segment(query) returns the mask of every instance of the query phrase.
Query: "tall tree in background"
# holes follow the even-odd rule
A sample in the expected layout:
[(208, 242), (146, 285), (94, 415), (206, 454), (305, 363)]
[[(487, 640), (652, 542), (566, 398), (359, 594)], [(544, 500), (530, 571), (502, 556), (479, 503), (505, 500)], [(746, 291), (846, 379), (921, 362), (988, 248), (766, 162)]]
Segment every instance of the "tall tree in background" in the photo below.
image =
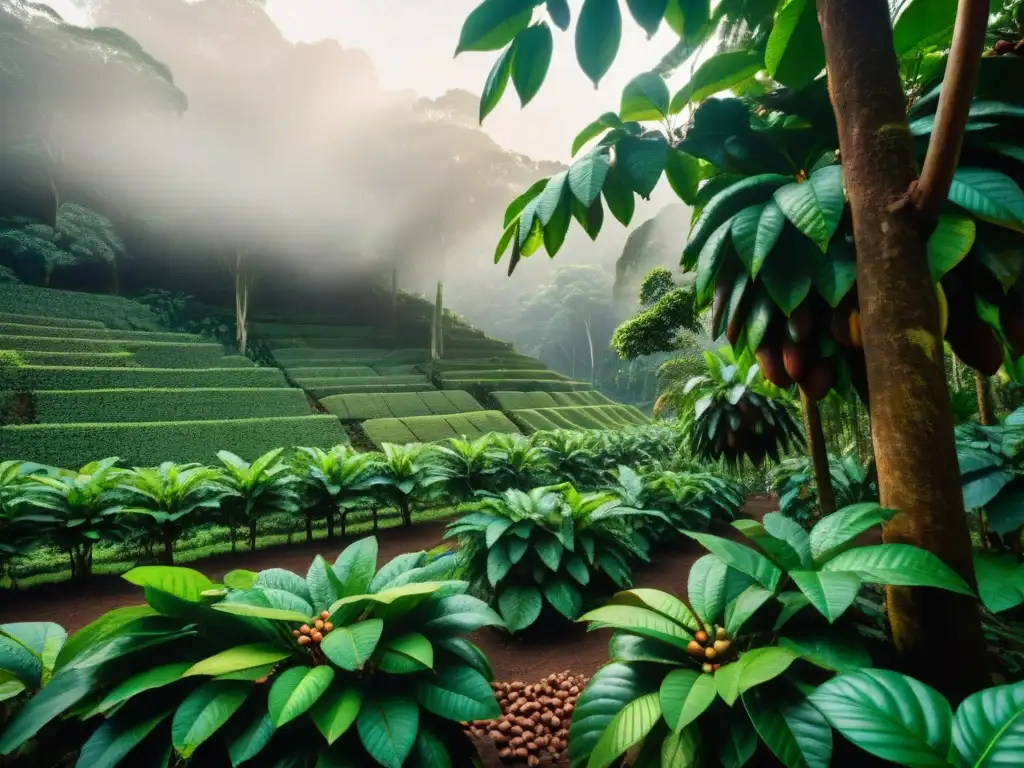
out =
[[(1004, 148), (1020, 130), (1013, 107), (971, 102), (988, 20), (988, 0), (937, 3), (921, 0), (900, 3), (894, 24), (886, 0), (727, 0), (710, 10), (707, 1), (628, 2), (630, 15), (651, 35), (665, 21), (681, 39), (657, 71), (641, 74), (626, 86), (618, 112), (604, 114), (580, 132), (572, 153), (591, 145), (566, 172), (541, 181), (509, 206), (497, 254), (511, 250), (510, 266), (562, 237), (573, 217), (593, 238), (601, 229), (605, 206), (620, 221), (629, 221), (635, 195), (648, 198), (663, 174), (696, 216), (682, 264), (696, 273), (697, 309), (712, 305), (733, 347), (755, 350), (768, 380), (797, 383), (813, 401), (854, 384), (870, 407), (882, 503), (900, 511), (885, 531), (886, 542), (920, 544), (974, 582), (971, 550), (953, 446), (952, 416), (942, 368), (942, 336), (962, 360), (991, 375), (1003, 359), (999, 341), (1013, 342), (1014, 328), (986, 306), (999, 306), (1021, 274), (1018, 233), (1024, 230), (1024, 192), (1005, 169), (1020, 147)], [(895, 643), (912, 672), (957, 700), (984, 683), (983, 646), (975, 601), (930, 590), (890, 587), (888, 606)], [(502, 50), (483, 91), (481, 117), (493, 108), (510, 82), (524, 104), (536, 94), (550, 63), (547, 22), (534, 17), (543, 4), (553, 25), (568, 29), (570, 11), (563, 1), (485, 0), (465, 21), (456, 51)], [(582, 69), (597, 85), (615, 60), (622, 31), (622, 10), (616, 0), (585, 0), (575, 25), (576, 55)], [(999, 238), (1014, 233), (1018, 256), (1007, 255), (1008, 276), (987, 303), (972, 276)], [(673, 97), (662, 76), (714, 39), (722, 47), (693, 67), (686, 83)], [(966, 124), (973, 109), (979, 118), (972, 130), (995, 128), (962, 171), (956, 170)], [(1013, 102), (1007, 68), (989, 87)], [(970, 659), (952, 669), (943, 662), (951, 643)], [(908, 121), (906, 94), (915, 100), (913, 124)], [(729, 89), (743, 99), (708, 98)]]

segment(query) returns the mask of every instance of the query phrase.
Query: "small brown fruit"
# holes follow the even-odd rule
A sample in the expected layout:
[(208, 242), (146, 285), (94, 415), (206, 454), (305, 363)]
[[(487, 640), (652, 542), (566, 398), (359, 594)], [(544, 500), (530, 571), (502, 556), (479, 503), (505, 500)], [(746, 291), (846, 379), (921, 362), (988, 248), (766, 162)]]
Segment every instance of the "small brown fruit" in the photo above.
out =
[(319, 619), (317, 619), (314, 623), (314, 627), (318, 630), (322, 630), (325, 624), (323, 620)]
[(714, 649), (718, 655), (722, 655), (728, 652), (731, 646), (730, 641), (726, 640), (717, 640), (714, 645)]
[(326, 633), (333, 631), (334, 627), (333, 623), (329, 622), (325, 622), (323, 629), (323, 632)]
[(325, 610), (320, 613), (320, 618), (326, 621), (329, 618), (330, 614), (328, 611)]
[(303, 634), (298, 639), (298, 643), (301, 645), (307, 645), (312, 642), (311, 638), (307, 635)]
[(707, 659), (711, 660), (716, 658), (718, 654), (714, 647), (708, 647), (705, 651), (705, 655)]
[(303, 624), (299, 629), (300, 633), (305, 635), (309, 635), (311, 632), (311, 628), (307, 625)]
[(311, 635), (312, 643), (320, 643), (323, 638), (322, 634), (318, 631), (316, 631)]
[(694, 638), (698, 643), (703, 644), (707, 642), (708, 636), (706, 632), (702, 630), (698, 630), (694, 635)]
[(713, 665), (709, 663), (704, 663), (702, 666), (702, 672), (709, 674), (713, 672)]
[(525, 746), (519, 746), (515, 751), (515, 756), (522, 758), (528, 758), (529, 754)]
[(704, 648), (695, 640), (691, 640), (687, 646), (687, 651), (689, 655), (695, 658), (699, 658), (703, 656)]
[(776, 386), (786, 389), (792, 385), (793, 381), (786, 371), (780, 347), (771, 341), (764, 341), (756, 352), (756, 356), (760, 370), (764, 378)]
[(723, 640), (727, 639), (727, 633), (725, 627), (718, 627), (716, 630), (716, 640)]
[(297, 638), (302, 634), (299, 630), (293, 630), (292, 633), (293, 636)]
[(799, 383), (807, 374), (812, 357), (807, 342), (794, 342), (787, 339), (783, 342), (782, 349), (783, 365), (788, 376), (794, 381)]
[(507, 759), (513, 757), (513, 751), (510, 747), (505, 747), (499, 751), (499, 758), (503, 759)]

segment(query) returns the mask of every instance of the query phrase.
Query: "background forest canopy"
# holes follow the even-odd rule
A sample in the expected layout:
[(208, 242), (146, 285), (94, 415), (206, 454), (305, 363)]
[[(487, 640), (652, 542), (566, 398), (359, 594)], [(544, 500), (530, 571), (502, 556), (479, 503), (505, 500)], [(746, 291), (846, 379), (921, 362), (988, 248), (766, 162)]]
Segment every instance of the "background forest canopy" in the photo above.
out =
[[(209, 303), (230, 307), (235, 289), (233, 274), (240, 258), (275, 276), (258, 284), (275, 310), (289, 293), (333, 302), (369, 281), (389, 285), (393, 266), (403, 289), (431, 293), (435, 280), (446, 280), (446, 301), (482, 326), (494, 328), (499, 317), (488, 317), (498, 295), (508, 305), (548, 279), (555, 265), (536, 261), (526, 275), (508, 280), (490, 264), (495, 227), (507, 202), (537, 180), (565, 167), (502, 149), (478, 125), (478, 96), (456, 89), (434, 99), (381, 88), (368, 55), (329, 39), (310, 44), (288, 42), (258, 0), (73, 0), (93, 28), (72, 26), (47, 6), (18, 0), (0, 0), (0, 96), (3, 100), (0, 157), (0, 261), (4, 274), (31, 283), (135, 295), (152, 286), (192, 294)], [(622, 231), (596, 254), (576, 232), (565, 245), (610, 274), (628, 233)], [(605, 354), (613, 321), (604, 318), (598, 346)]]

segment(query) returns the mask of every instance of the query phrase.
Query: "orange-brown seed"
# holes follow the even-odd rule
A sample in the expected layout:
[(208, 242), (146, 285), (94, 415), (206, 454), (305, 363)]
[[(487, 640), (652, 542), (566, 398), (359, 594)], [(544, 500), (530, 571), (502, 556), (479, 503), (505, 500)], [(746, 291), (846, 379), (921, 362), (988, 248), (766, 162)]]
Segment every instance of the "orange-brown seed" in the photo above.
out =
[(311, 638), (307, 635), (303, 634), (298, 639), (298, 643), (301, 645), (307, 645), (312, 642)]
[(329, 622), (325, 622), (324, 626), (323, 627), (323, 631), (324, 633), (331, 632), (334, 628), (334, 627), (333, 623)]
[(330, 615), (328, 611), (325, 610), (320, 613), (320, 618), (324, 620), (328, 619)]
[(299, 629), (300, 633), (305, 635), (309, 635), (311, 633), (311, 629), (309, 625), (303, 624)]
[(315, 643), (320, 643), (323, 638), (321, 632), (315, 631), (311, 636), (312, 641)]
[(314, 622), (314, 627), (318, 630), (322, 630), (325, 624), (324, 620), (318, 619)]
[(700, 630), (695, 633), (694, 637), (697, 642), (703, 644), (707, 642), (708, 636), (706, 632), (702, 630)]

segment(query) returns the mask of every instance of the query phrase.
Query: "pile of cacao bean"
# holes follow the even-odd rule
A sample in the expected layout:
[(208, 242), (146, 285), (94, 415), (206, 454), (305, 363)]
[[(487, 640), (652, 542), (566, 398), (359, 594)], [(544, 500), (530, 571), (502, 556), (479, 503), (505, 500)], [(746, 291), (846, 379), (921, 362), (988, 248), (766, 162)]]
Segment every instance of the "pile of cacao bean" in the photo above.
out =
[(503, 714), (497, 719), (470, 722), (469, 729), (475, 737), (493, 739), (500, 757), (507, 764), (525, 764), (529, 766), (551, 765), (568, 759), (567, 746), (569, 723), (579, 695), (589, 680), (586, 676), (565, 671), (548, 676), (539, 682), (528, 684), (518, 681), (491, 684)]

